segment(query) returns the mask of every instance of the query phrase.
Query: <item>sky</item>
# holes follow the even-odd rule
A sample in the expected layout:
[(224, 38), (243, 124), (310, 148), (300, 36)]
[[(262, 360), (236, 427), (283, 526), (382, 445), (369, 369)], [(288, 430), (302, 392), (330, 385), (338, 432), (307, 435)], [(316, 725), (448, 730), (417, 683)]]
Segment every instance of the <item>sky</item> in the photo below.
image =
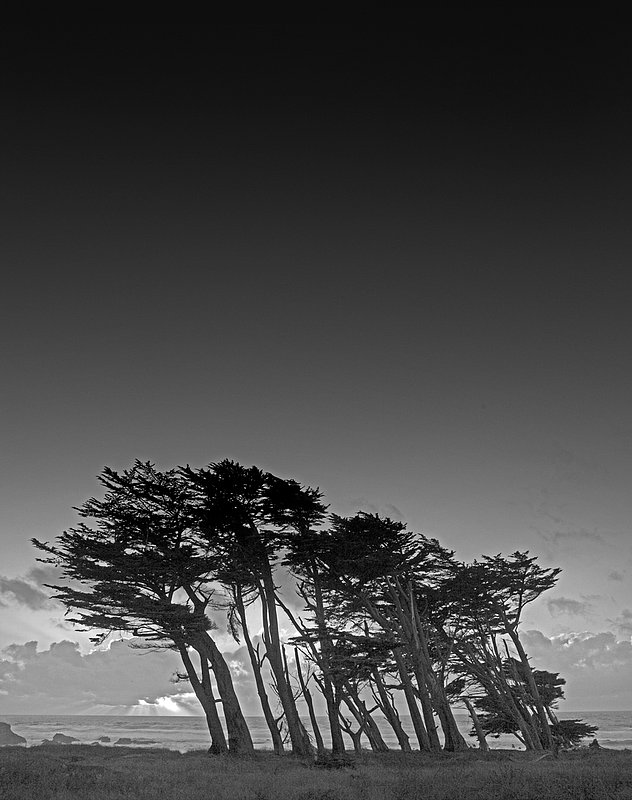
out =
[[(3, 272), (1, 328), (2, 388), (0, 399), (0, 713), (189, 713), (196, 708), (187, 686), (168, 681), (177, 666), (172, 654), (138, 651), (115, 641), (96, 651), (49, 597), (47, 566), (38, 563), (29, 538), (51, 541), (78, 520), (73, 509), (100, 490), (96, 478), (105, 465), (122, 470), (138, 458), (166, 468), (230, 458), (321, 489), (333, 513), (372, 511), (392, 517), (454, 549), (461, 559), (528, 549), (546, 567), (562, 567), (559, 583), (526, 612), (522, 629), (533, 665), (563, 673), (569, 710), (632, 709), (632, 499), (630, 212), (632, 110), (628, 46), (614, 27), (499, 20), (491, 27), (482, 19), (401, 27), (301, 25), (8, 28), (4, 33), (1, 211)], [(219, 620), (218, 639), (230, 658), (247, 710), (257, 713), (245, 654)]]

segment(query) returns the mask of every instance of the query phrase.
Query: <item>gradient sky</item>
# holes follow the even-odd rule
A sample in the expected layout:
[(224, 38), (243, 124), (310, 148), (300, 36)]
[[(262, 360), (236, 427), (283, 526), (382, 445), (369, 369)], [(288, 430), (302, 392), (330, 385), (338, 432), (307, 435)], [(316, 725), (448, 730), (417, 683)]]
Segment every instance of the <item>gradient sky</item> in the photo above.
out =
[[(406, 31), (287, 26), (73, 30), (21, 28), (3, 32), (2, 227), (0, 597), (0, 714), (66, 708), (74, 685), (88, 693), (73, 709), (173, 708), (165, 658), (120, 649), (90, 654), (86, 636), (63, 624), (62, 611), (41, 594), (46, 575), (36, 564), (29, 537), (50, 540), (77, 520), (72, 509), (99, 490), (95, 478), (104, 465), (124, 469), (137, 457), (167, 467), (233, 458), (322, 489), (335, 513), (369, 510), (392, 516), (452, 547), (462, 559), (526, 548), (563, 572), (558, 585), (525, 615), (528, 649), (537, 666), (561, 671), (568, 678), (568, 708), (632, 708), (632, 550), (631, 291), (632, 90), (628, 43), (613, 31), (510, 23), (492, 28), (463, 24)], [(97, 671), (110, 658), (132, 675), (127, 658), (144, 659), (137, 675), (157, 674), (150, 688), (123, 689), (114, 667)]]

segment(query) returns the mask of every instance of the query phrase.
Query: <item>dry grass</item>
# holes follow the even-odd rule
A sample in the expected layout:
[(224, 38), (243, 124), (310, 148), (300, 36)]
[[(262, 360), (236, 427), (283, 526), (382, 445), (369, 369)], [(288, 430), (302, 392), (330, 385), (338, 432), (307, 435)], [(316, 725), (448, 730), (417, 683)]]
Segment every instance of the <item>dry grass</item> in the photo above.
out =
[(378, 756), (370, 754), (351, 759), (352, 765), (337, 769), (323, 769), (305, 761), (261, 753), (252, 758), (210, 757), (202, 753), (181, 754), (173, 751), (75, 745), (22, 748), (0, 748), (0, 799), (5, 800), (67, 800), (78, 798), (97, 800), (316, 800), (632, 800), (632, 751), (576, 752), (533, 762), (529, 755), (496, 751), (486, 755), (474, 750), (464, 754), (431, 756), (395, 752)]

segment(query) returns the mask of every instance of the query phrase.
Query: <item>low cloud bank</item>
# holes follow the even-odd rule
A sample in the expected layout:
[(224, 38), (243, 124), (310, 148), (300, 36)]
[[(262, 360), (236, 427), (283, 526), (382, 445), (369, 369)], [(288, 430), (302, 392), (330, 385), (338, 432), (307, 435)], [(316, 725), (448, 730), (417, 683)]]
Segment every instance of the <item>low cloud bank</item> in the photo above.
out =
[(632, 709), (632, 686), (630, 682), (632, 671), (632, 644), (629, 637), (621, 641), (613, 632), (585, 632), (567, 633), (549, 637), (537, 630), (529, 630), (522, 634), (523, 643), (534, 667), (560, 673), (567, 681), (565, 689), (566, 701), (562, 707), (571, 710), (617, 710)]
[(143, 701), (152, 704), (160, 697), (178, 693), (179, 686), (183, 693), (191, 690), (187, 684), (172, 684), (171, 677), (181, 667), (179, 656), (169, 651), (156, 652), (132, 649), (126, 640), (113, 641), (108, 648), (82, 654), (78, 643), (65, 640), (53, 644), (47, 649), (39, 650), (36, 641), (11, 645), (0, 652), (0, 706), (5, 714), (54, 714), (125, 713), (122, 709), (131, 708)]
[[(185, 672), (179, 655), (173, 651), (139, 649), (130, 645), (141, 641), (129, 640), (113, 640), (107, 647), (82, 654), (79, 643), (67, 640), (53, 643), (46, 649), (39, 649), (37, 641), (9, 645), (0, 651), (0, 712), (7, 714), (127, 714), (138, 715), (202, 714), (200, 705), (187, 681), (176, 681), (175, 674)], [(259, 714), (259, 704), (246, 647), (242, 647), (235, 651), (225, 653), (245, 714)]]
[[(129, 647), (129, 640), (114, 641), (106, 648), (83, 654), (78, 643), (64, 640), (40, 650), (36, 641), (11, 645), (0, 652), (0, 711), (5, 714), (200, 714), (200, 707), (187, 682), (173, 683), (173, 675), (183, 670), (179, 657), (175, 652), (142, 650)], [(613, 710), (632, 709), (632, 645), (629, 638), (621, 642), (613, 632), (592, 632), (570, 633), (549, 637), (537, 629), (523, 632), (523, 642), (534, 667), (559, 672), (566, 680), (564, 710)], [(259, 705), (246, 648), (242, 647), (226, 655), (245, 714), (259, 715)]]

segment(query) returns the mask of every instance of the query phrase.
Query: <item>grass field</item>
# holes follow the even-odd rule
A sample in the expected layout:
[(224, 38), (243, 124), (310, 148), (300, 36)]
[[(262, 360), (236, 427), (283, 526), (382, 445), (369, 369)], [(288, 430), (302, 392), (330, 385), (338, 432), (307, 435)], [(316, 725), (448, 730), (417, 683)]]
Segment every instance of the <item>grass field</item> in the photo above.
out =
[(288, 756), (280, 758), (265, 752), (251, 758), (211, 757), (201, 752), (183, 754), (173, 751), (74, 745), (0, 748), (0, 799), (5, 800), (62, 800), (73, 798), (101, 800), (293, 800), (487, 800), (632, 800), (632, 751), (573, 752), (533, 762), (533, 754), (502, 751), (434, 755), (393, 753), (348, 758), (349, 764), (341, 768), (325, 768)]

